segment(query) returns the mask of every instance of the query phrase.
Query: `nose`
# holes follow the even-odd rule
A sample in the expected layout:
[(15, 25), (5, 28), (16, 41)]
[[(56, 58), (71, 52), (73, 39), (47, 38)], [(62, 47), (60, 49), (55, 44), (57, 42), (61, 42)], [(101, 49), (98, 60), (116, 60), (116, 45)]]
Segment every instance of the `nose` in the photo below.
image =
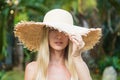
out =
[(56, 37), (58, 38), (56, 39), (61, 39), (62, 37), (62, 33), (60, 32), (58, 32)]

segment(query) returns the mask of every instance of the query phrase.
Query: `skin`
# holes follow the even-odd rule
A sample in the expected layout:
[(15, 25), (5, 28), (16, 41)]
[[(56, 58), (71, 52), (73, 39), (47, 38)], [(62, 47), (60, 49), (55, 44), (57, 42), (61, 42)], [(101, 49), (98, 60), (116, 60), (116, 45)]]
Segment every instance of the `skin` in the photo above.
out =
[[(56, 31), (58, 30), (50, 30), (49, 33), (49, 37), (50, 53), (50, 62), (48, 68), (48, 80), (70, 80), (71, 78), (71, 77), (70, 73), (66, 67), (64, 62), (64, 58), (63, 56), (65, 53), (65, 49), (68, 44), (69, 39), (73, 42), (72, 56), (75, 67), (76, 67), (79, 79), (80, 80), (92, 80), (90, 75), (89, 70), (86, 64), (83, 60), (80, 53), (82, 48), (83, 48), (84, 44), (84, 43), (81, 37), (76, 36), (74, 35), (70, 35), (68, 39), (68, 36), (65, 35), (61, 32)], [(30, 63), (26, 66), (25, 75), (25, 80), (32, 80), (32, 78), (36, 68), (37, 68), (37, 64), (36, 62), (32, 62)], [(80, 56), (77, 55), (79, 54)]]
[(65, 52), (65, 49), (68, 44), (69, 39), (67, 39), (69, 38), (62, 33), (63, 32), (59, 32), (56, 30), (50, 30), (49, 33), (49, 38), (50, 52), (50, 63), (48, 67), (48, 79), (51, 80), (66, 80), (64, 79), (69, 80), (70, 80), (70, 74), (65, 65), (64, 61), (64, 57), (63, 56)]

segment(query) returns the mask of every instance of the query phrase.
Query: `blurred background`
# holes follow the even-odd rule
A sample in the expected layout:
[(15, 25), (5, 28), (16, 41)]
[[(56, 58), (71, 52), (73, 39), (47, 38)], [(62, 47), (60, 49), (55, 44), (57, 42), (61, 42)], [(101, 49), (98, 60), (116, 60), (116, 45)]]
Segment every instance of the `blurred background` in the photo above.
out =
[(120, 80), (120, 30), (120, 0), (0, 0), (0, 80), (24, 80), (24, 72), (26, 64), (34, 60), (36, 56), (36, 52), (31, 52), (24, 47), (18, 40), (14, 35), (14, 25), (21, 21), (42, 21), (45, 14), (48, 11), (55, 8), (61, 8), (69, 11), (73, 16), (75, 25), (77, 25), (89, 28), (95, 28), (99, 27), (102, 28), (102, 37), (100, 41), (94, 48), (94, 49), (84, 52), (83, 57), (88, 66), (90, 70), (91, 75), (93, 79), (94, 80)]

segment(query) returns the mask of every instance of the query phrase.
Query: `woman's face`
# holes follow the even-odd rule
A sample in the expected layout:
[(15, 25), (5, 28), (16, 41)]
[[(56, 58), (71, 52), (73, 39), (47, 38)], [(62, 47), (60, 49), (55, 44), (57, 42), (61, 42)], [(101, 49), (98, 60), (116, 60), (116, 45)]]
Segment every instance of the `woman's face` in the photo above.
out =
[(50, 29), (49, 32), (49, 44), (52, 49), (60, 51), (60, 50), (64, 50), (68, 44), (69, 38), (68, 40), (68, 36), (67, 36), (61, 32), (58, 32), (58, 31), (54, 29)]

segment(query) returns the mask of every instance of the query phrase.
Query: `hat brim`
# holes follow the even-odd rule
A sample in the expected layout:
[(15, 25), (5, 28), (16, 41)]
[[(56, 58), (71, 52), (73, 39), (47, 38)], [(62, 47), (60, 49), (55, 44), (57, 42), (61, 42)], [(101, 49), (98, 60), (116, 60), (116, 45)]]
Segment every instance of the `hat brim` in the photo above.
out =
[(39, 49), (41, 37), (40, 35), (42, 35), (42, 30), (44, 26), (51, 28), (57, 29), (58, 31), (63, 32), (68, 35), (77, 35), (82, 36), (83, 40), (85, 43), (85, 45), (82, 50), (85, 51), (90, 49), (94, 47), (92, 46), (95, 46), (96, 43), (98, 43), (101, 36), (101, 29), (99, 28), (90, 28), (90, 29), (82, 27), (72, 25), (57, 23), (48, 23), (38, 22), (34, 22), (30, 21), (32, 22), (21, 22), (16, 25), (15, 28), (14, 32), (16, 37), (18, 37), (21, 42), (31, 51), (38, 51)]

